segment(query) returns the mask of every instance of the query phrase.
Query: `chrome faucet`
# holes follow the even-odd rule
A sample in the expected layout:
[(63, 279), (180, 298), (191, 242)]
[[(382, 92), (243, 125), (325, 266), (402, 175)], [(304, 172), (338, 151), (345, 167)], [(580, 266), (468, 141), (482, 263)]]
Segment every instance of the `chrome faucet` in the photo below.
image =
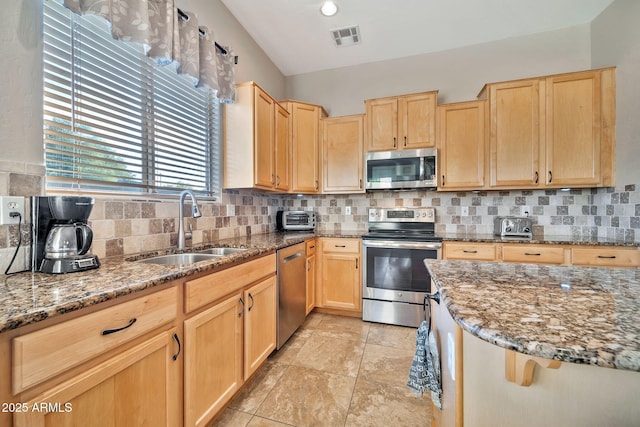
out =
[(195, 195), (189, 190), (184, 190), (180, 193), (179, 204), (179, 216), (178, 239), (178, 250), (183, 250), (185, 247), (185, 239), (192, 239), (192, 229), (190, 224), (189, 227), (189, 232), (185, 234), (184, 225), (184, 216), (183, 207), (186, 196), (189, 195), (191, 199), (192, 207), (192, 218), (198, 218), (202, 216), (202, 215), (197, 205), (197, 201)]

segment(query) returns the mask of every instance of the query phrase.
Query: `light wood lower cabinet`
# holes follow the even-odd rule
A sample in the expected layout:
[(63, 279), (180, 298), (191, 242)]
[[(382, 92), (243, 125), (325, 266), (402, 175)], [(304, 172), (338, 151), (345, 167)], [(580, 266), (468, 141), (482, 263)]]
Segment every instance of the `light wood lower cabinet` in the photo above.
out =
[(316, 239), (313, 239), (306, 242), (306, 312), (307, 316), (315, 307), (316, 281)]
[(184, 426), (197, 426), (206, 425), (211, 419), (239, 389), (243, 382), (243, 362), (242, 345), (243, 314), (242, 295), (240, 292), (184, 321), (185, 352), (184, 383)]
[(599, 247), (575, 247), (571, 248), (571, 261), (573, 265), (593, 266), (604, 267), (636, 267), (640, 266), (640, 251), (636, 248), (630, 248), (608, 247), (601, 246)]
[(14, 413), (14, 427), (38, 426), (42, 427), (91, 426), (99, 425), (110, 426), (172, 426), (179, 425), (179, 390), (177, 382), (179, 362), (173, 359), (179, 357), (175, 328), (162, 332), (131, 348), (24, 402), (27, 411)]
[(220, 412), (244, 383), (261, 365), (276, 347), (276, 263), (275, 254), (267, 256), (211, 274), (187, 281), (185, 285), (185, 308), (189, 317), (184, 321), (185, 351), (184, 376), (184, 426), (206, 426)]
[(319, 305), (316, 300), (316, 306), (350, 312), (361, 312), (362, 308), (361, 269), (360, 239), (338, 238), (320, 238), (320, 273), (321, 281), (317, 284), (320, 289), (321, 300)]

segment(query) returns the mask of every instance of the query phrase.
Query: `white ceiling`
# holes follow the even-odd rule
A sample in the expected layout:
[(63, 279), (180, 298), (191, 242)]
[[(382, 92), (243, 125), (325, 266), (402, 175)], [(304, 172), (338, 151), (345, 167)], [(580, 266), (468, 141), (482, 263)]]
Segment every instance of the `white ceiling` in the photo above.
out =
[[(323, 17), (318, 10), (323, 0), (221, 0), (224, 4), (267, 54), (285, 76), (441, 51), (481, 43), (569, 27), (589, 23), (614, 0), (335, 0), (340, 9), (334, 17)], [(337, 48), (334, 44), (329, 30), (358, 25), (362, 40), (360, 44)]]

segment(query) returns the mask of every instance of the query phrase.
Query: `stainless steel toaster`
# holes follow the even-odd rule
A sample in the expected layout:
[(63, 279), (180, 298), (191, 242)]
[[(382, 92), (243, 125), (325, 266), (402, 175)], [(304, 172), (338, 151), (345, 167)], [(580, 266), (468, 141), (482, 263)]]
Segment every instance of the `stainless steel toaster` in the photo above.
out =
[(517, 237), (532, 238), (532, 220), (527, 217), (520, 217), (510, 216), (508, 217), (496, 217), (494, 220), (494, 234), (503, 237)]

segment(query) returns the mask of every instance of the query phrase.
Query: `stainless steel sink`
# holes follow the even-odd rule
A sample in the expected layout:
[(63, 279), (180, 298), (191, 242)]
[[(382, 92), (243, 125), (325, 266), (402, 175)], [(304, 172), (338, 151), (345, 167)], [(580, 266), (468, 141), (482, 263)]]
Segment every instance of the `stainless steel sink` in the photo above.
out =
[(206, 250), (199, 251), (199, 253), (204, 254), (209, 254), (217, 256), (223, 256), (230, 255), (246, 251), (248, 249), (240, 248), (218, 247), (213, 247), (215, 248), (204, 249)]
[(142, 263), (146, 263), (168, 265), (175, 265), (192, 264), (201, 261), (215, 259), (220, 257), (220, 255), (209, 254), (205, 253), (180, 253), (178, 254), (172, 254), (143, 259), (136, 261)]

